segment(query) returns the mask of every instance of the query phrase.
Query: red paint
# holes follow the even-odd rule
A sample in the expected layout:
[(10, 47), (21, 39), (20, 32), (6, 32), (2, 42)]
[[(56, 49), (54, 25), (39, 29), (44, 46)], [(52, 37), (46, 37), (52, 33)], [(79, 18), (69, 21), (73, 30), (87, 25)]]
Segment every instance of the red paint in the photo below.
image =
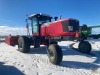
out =
[(27, 30), (29, 27), (28, 22), (26, 25)]
[(70, 36), (75, 35), (75, 32), (64, 32), (62, 26), (62, 21), (67, 21), (71, 19), (63, 19), (65, 20), (60, 20), (55, 22), (51, 22), (51, 23), (46, 25), (45, 23), (41, 28), (41, 36)]
[(19, 36), (9, 36), (5, 38), (5, 43), (7, 43), (9, 45), (13, 46), (18, 44), (18, 40)]
[[(64, 21), (68, 21), (71, 19), (64, 19), (62, 20), (61, 20), (49, 23), (46, 23), (41, 26), (41, 31), (40, 34), (42, 35), (39, 35), (39, 33), (34, 33), (33, 36), (43, 36), (47, 37), (48, 36), (53, 36), (51, 37), (56, 36), (72, 36), (76, 34), (76, 32), (68, 32), (70, 31), (65, 32), (63, 31), (62, 22)], [(9, 45), (13, 46), (18, 44), (18, 40), (19, 36), (8, 36), (7, 38), (6, 36), (5, 42)], [(47, 41), (42, 42), (45, 44), (47, 44)], [(76, 21), (78, 20), (74, 19), (72, 20), (76, 20)], [(66, 26), (67, 26), (67, 25), (66, 24)], [(28, 26), (27, 27), (28, 29)]]

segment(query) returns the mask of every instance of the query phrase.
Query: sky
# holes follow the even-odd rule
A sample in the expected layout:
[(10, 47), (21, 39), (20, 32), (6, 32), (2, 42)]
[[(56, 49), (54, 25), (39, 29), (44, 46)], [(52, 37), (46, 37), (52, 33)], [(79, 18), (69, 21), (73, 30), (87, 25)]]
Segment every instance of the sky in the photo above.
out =
[(25, 27), (26, 23), (25, 25), (26, 14), (31, 15), (31, 14), (42, 13), (48, 14), (54, 17), (54, 16), (58, 16), (58, 18), (61, 14), (62, 16), (62, 18), (74, 18), (79, 20), (80, 21), (80, 25), (84, 24), (91, 25), (96, 25), (100, 24), (100, 0), (0, 0), (0, 26), (17, 27)]

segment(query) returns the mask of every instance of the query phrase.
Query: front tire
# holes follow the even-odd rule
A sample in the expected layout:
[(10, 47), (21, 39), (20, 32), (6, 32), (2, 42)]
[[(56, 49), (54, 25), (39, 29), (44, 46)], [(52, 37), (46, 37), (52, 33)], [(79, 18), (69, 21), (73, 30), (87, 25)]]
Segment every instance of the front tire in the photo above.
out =
[(23, 53), (25, 53), (29, 52), (30, 48), (30, 42), (29, 38), (25, 36), (21, 36), (20, 38), (19, 36), (18, 43), (18, 50)]
[(87, 41), (81, 41), (78, 46), (80, 52), (83, 53), (89, 54), (92, 48), (91, 49), (91, 44)]
[(51, 63), (57, 65), (62, 61), (63, 56), (61, 48), (60, 49), (59, 45), (55, 44), (51, 44), (48, 48), (48, 56)]

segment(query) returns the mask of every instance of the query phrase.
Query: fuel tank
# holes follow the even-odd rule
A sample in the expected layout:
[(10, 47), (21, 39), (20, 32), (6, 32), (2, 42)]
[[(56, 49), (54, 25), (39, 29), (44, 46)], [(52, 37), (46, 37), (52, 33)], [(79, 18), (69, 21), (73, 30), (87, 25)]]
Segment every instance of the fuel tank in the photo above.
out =
[(41, 36), (71, 36), (75, 35), (76, 31), (79, 31), (79, 21), (77, 19), (67, 18), (69, 19), (64, 19), (52, 22), (48, 23), (44, 23), (41, 27)]

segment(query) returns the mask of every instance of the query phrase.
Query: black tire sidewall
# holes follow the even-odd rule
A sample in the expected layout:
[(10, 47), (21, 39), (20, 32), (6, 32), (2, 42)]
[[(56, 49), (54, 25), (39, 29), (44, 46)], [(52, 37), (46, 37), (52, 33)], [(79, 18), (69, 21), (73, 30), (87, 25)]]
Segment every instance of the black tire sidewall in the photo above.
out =
[[(21, 52), (25, 53), (29, 52), (30, 48), (30, 42), (29, 38), (25, 36), (21, 36), (20, 38), (19, 36), (18, 43), (18, 50)], [(22, 48), (20, 50), (19, 45), (21, 42), (22, 44)]]
[(90, 53), (91, 49), (91, 44), (87, 41), (82, 41), (80, 42), (78, 48), (79, 46), (79, 51), (82, 53), (86, 53), (86, 54)]
[(50, 61), (52, 64), (56, 64), (56, 65), (60, 63), (62, 60), (62, 56), (63, 56), (61, 48), (56, 44), (51, 44), (48, 48), (48, 50), (52, 51), (54, 55), (53, 55), (52, 59), (49, 53), (48, 51), (48, 56)]

